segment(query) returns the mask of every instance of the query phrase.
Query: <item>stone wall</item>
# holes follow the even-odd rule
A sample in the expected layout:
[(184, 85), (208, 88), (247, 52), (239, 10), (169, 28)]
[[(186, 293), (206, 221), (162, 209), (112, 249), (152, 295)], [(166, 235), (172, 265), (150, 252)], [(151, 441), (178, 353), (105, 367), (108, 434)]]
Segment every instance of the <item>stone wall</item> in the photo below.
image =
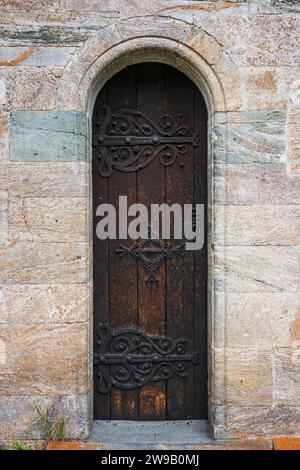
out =
[(68, 418), (68, 431), (74, 438), (86, 434), (92, 417), (90, 356), (91, 288), (90, 175), (90, 116), (99, 76), (108, 76), (128, 63), (154, 57), (174, 65), (194, 78), (206, 98), (210, 114), (211, 250), (210, 254), (209, 369), (210, 421), (217, 437), (253, 437), (300, 433), (300, 275), (300, 158), (299, 125), (300, 107), (299, 46), (300, 4), (298, 0), (183, 1), (173, 0), (26, 0), (2, 0), (0, 15), (1, 28), (0, 39), (0, 438), (38, 436), (34, 423), (36, 403)]

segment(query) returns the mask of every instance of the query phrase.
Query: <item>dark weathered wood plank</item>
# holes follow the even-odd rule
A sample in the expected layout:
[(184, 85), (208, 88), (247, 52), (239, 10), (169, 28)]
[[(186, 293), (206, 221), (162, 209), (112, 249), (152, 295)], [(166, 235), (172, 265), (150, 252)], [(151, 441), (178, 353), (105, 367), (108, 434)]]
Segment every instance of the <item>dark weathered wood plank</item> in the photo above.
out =
[[(168, 335), (173, 339), (184, 338), (189, 339), (185, 346), (190, 350), (194, 350), (194, 257), (192, 252), (184, 251), (184, 257), (173, 256), (166, 264), (167, 280), (166, 294), (167, 326)], [(187, 126), (188, 136), (193, 134), (193, 94), (194, 88), (193, 83), (182, 74), (168, 67), (166, 71), (166, 112), (175, 118), (182, 114), (182, 120), (179, 124)], [(180, 162), (176, 161), (166, 169), (166, 202), (170, 205), (175, 203), (184, 204), (194, 204), (194, 186), (193, 182), (194, 164), (193, 147), (189, 146), (186, 154), (182, 155), (183, 166), (180, 166)], [(167, 419), (193, 419), (194, 397), (194, 389), (193, 385), (194, 375), (194, 368), (190, 363), (187, 367), (188, 376), (181, 378), (175, 376), (167, 382)], [(174, 240), (174, 244), (182, 241)]]
[[(138, 303), (139, 313), (138, 324), (140, 330), (150, 335), (163, 336), (165, 333), (165, 267), (163, 262), (157, 275), (160, 279), (160, 284), (151, 284), (144, 282), (147, 278), (147, 274), (142, 266), (139, 266), (138, 293)], [(157, 64), (140, 64), (138, 68), (137, 89), (137, 101), (138, 109), (157, 122), (163, 112), (164, 82), (164, 74), (163, 67), (158, 67)], [(138, 174), (138, 202), (145, 204), (150, 210), (150, 205), (164, 201), (165, 181), (164, 169), (157, 158), (150, 165), (144, 168)], [(146, 386), (141, 389), (139, 395), (139, 405), (140, 419), (149, 420), (164, 419), (166, 411), (166, 384), (163, 382), (158, 382)]]
[[(112, 328), (137, 328), (137, 281), (136, 262), (129, 255), (121, 258), (115, 253), (121, 244), (130, 245), (132, 240), (117, 240), (109, 240), (109, 272), (110, 324)], [(136, 104), (136, 71), (134, 67), (123, 70), (119, 75), (112, 78), (108, 85), (108, 103), (113, 110), (123, 107), (130, 108), (135, 108)], [(111, 419), (137, 419), (138, 415), (138, 394), (136, 390), (121, 390), (113, 387), (111, 394)], [(136, 202), (136, 177), (134, 173), (126, 173), (114, 171), (109, 180), (109, 202), (118, 208), (119, 195), (127, 195), (129, 205)]]

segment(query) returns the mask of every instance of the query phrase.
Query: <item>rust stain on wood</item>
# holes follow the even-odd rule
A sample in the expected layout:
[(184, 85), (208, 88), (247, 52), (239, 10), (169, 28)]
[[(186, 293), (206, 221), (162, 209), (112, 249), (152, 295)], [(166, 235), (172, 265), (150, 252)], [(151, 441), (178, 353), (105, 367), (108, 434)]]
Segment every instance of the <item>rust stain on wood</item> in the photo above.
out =
[(153, 385), (149, 385), (141, 390), (140, 393), (140, 407), (142, 410), (144, 416), (147, 416), (147, 414), (154, 415), (158, 417), (164, 416), (166, 407), (166, 394), (162, 389), (157, 386)]
[(111, 398), (113, 402), (115, 411), (115, 414), (118, 415), (121, 413), (122, 405), (122, 397), (121, 390), (119, 389), (114, 388), (112, 391), (112, 396)]
[(137, 411), (136, 406), (136, 399), (135, 394), (134, 396), (130, 396), (128, 400), (128, 407), (130, 411), (130, 415), (133, 416), (135, 415)]

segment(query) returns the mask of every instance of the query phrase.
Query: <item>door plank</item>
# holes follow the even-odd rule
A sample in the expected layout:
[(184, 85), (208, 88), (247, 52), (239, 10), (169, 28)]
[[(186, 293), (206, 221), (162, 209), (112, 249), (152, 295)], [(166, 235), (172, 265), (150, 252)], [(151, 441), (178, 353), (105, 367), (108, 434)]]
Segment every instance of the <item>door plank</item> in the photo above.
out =
[[(139, 314), (138, 321), (139, 329), (149, 335), (161, 336), (165, 336), (165, 266), (162, 262), (156, 276), (161, 280), (156, 284), (145, 283), (148, 276), (143, 267), (139, 265), (138, 290), (138, 306)], [(137, 88), (137, 109), (143, 112), (156, 122), (160, 117), (163, 112), (164, 80), (164, 71), (163, 67), (158, 67), (154, 64), (140, 64), (138, 69)], [(150, 163), (150, 165), (142, 169), (138, 174), (138, 202), (146, 205), (150, 210), (150, 205), (164, 201), (165, 181), (164, 169), (157, 158)], [(166, 383), (161, 381), (144, 387), (140, 390), (139, 397), (140, 420), (149, 420), (164, 419), (166, 411)]]
[[(136, 262), (131, 257), (127, 256), (121, 258), (115, 251), (122, 245), (130, 245), (132, 240), (117, 240), (109, 240), (109, 253), (110, 325), (113, 328), (132, 328), (136, 330), (137, 326), (137, 281)], [(136, 104), (136, 69), (132, 68), (127, 68), (118, 75), (112, 78), (108, 85), (108, 101), (110, 106), (113, 110), (121, 108), (135, 108)], [(137, 419), (138, 415), (138, 394), (137, 390), (122, 390), (113, 387), (111, 393), (111, 419)], [(135, 173), (125, 173), (114, 171), (109, 180), (109, 202), (118, 208), (120, 195), (127, 195), (128, 205), (132, 204), (136, 202), (136, 177)], [(111, 373), (113, 368), (117, 368), (119, 366), (111, 366)]]
[[(188, 338), (187, 348), (194, 351), (194, 285), (193, 281), (194, 263), (194, 257), (192, 252), (184, 251), (184, 257), (173, 257), (166, 263), (167, 281), (166, 291), (167, 333), (173, 339)], [(182, 114), (183, 118), (181, 124), (187, 126), (189, 136), (193, 131), (193, 110), (194, 84), (182, 74), (178, 73), (174, 74), (173, 69), (167, 68), (166, 73), (166, 113), (176, 117)], [(190, 146), (187, 154), (182, 156), (183, 164), (182, 168), (177, 160), (172, 165), (166, 168), (166, 202), (170, 205), (175, 203), (184, 204), (194, 204), (194, 183), (193, 179), (194, 169), (194, 148)], [(175, 376), (167, 382), (167, 419), (192, 419), (194, 403), (194, 367), (187, 364), (187, 377), (183, 378)], [(181, 242), (174, 239), (175, 244)]]

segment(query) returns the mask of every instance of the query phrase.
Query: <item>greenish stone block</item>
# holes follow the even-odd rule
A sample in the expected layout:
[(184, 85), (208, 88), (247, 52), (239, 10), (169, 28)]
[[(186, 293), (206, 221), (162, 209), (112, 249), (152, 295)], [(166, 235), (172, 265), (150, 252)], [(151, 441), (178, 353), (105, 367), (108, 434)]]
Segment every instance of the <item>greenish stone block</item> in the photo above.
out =
[(286, 133), (284, 121), (271, 121), (267, 120), (259, 122), (234, 122), (215, 124), (212, 130), (214, 152), (214, 161), (218, 163), (278, 163), (284, 161), (286, 150)]
[(67, 111), (44, 112), (22, 111), (16, 111), (10, 113), (10, 159), (14, 161), (86, 161), (89, 128), (87, 116), (83, 113)]

